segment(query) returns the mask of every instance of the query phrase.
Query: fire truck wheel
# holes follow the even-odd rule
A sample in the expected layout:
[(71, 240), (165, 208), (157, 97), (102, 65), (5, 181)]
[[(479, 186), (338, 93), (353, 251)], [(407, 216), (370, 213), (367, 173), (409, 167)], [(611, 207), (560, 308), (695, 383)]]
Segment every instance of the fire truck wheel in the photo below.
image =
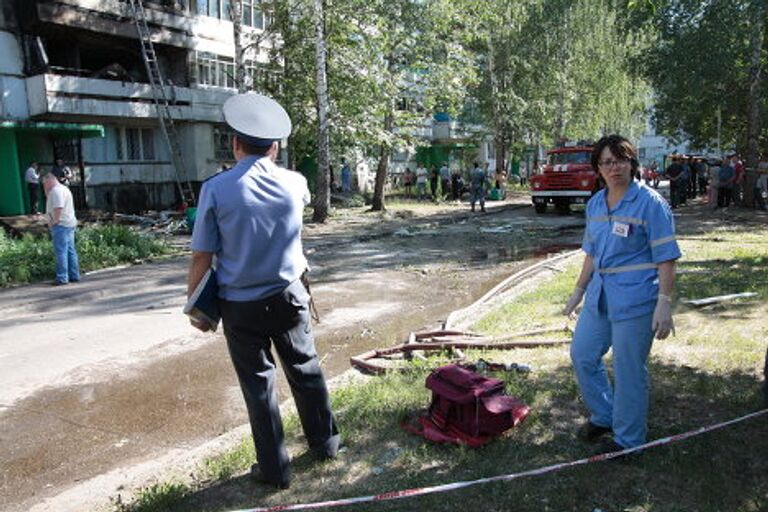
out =
[(542, 214), (546, 212), (547, 208), (547, 207), (546, 203), (536, 203), (534, 204), (535, 212), (538, 214)]

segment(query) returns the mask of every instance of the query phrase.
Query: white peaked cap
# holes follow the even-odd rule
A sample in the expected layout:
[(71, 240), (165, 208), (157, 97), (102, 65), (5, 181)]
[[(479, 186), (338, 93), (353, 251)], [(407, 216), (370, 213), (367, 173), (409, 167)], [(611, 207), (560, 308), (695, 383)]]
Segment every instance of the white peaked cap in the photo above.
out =
[(233, 129), (243, 135), (257, 139), (272, 140), (282, 139), (290, 135), (292, 128), (292, 123), (285, 109), (274, 100), (266, 96), (253, 92), (249, 92), (232, 96), (224, 103), (223, 112), (226, 123)]

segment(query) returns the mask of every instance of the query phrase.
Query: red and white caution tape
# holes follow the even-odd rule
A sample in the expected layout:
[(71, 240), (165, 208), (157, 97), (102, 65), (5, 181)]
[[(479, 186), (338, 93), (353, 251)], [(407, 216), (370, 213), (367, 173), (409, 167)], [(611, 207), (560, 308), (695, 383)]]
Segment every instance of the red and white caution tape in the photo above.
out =
[(560, 463), (522, 472), (478, 479), (469, 481), (456, 482), (428, 487), (407, 489), (387, 492), (380, 494), (301, 504), (281, 505), (237, 510), (231, 512), (272, 512), (316, 509), (330, 507), (337, 507), (369, 502), (385, 501), (423, 495), (446, 492), (492, 482), (506, 481), (558, 471), (567, 468), (612, 459), (634, 453), (654, 447), (680, 441), (760, 416), (768, 413), (768, 408), (728, 421), (652, 441), (635, 447), (616, 452), (598, 455), (573, 461)]

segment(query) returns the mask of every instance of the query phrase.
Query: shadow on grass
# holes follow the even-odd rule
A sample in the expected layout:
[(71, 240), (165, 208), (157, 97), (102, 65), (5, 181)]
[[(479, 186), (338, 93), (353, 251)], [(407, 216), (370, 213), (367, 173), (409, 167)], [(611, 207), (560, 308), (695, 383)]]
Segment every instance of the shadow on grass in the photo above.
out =
[[(405, 433), (398, 424), (403, 411), (424, 409), (430, 396), (423, 388), (423, 372), (393, 382), (395, 390), (374, 381), (334, 398), (347, 448), (336, 461), (320, 463), (303, 456), (294, 459), (295, 478), (289, 491), (275, 492), (244, 477), (203, 484), (167, 510), (198, 510), (219, 511), (353, 497), (513, 473), (591, 456), (593, 448), (573, 439), (584, 412), (569, 366), (560, 366), (543, 374), (504, 375), (510, 393), (525, 399), (534, 410), (527, 420), (504, 437), (479, 449), (434, 445)], [(764, 416), (681, 442), (648, 450), (638, 459), (628, 463), (610, 461), (595, 463), (519, 480), (479, 485), (447, 493), (322, 510), (410, 511), (423, 510), (542, 511), (584, 510), (679, 511), (766, 510), (768, 491), (768, 422)], [(740, 371), (715, 376), (691, 367), (669, 365), (653, 359), (650, 365), (652, 383), (649, 439), (656, 439), (724, 421), (759, 409), (763, 405), (756, 376)], [(389, 399), (399, 390), (403, 392), (401, 401)], [(383, 399), (376, 409), (370, 405), (377, 397)]]

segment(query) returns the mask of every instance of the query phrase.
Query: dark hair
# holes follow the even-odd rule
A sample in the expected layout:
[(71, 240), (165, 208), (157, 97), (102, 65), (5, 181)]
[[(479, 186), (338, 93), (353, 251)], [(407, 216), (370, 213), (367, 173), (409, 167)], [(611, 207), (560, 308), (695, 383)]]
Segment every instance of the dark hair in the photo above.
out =
[(599, 174), (598, 169), (598, 163), (601, 154), (606, 147), (609, 148), (610, 152), (617, 158), (628, 160), (631, 164), (631, 174), (634, 178), (638, 172), (639, 164), (637, 157), (637, 150), (633, 144), (626, 138), (616, 134), (601, 137), (595, 145), (591, 155), (591, 165), (594, 171)]
[(259, 145), (251, 144), (239, 137), (236, 133), (234, 136), (238, 139), (242, 150), (245, 154), (259, 156), (265, 156), (271, 147), (272, 145), (263, 146)]

